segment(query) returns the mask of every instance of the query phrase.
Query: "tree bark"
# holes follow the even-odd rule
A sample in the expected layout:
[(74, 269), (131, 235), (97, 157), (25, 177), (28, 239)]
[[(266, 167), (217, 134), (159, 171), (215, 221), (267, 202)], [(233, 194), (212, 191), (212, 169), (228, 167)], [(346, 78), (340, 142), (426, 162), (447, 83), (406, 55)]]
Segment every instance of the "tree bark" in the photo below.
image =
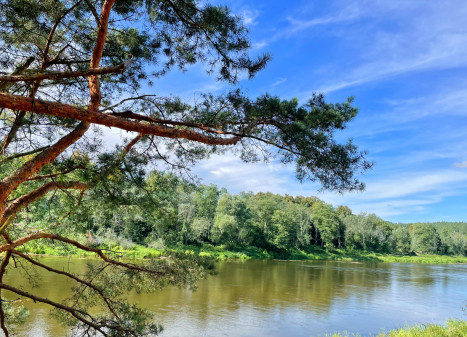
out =
[(122, 73), (126, 68), (127, 63), (123, 63), (112, 67), (98, 67), (80, 71), (54, 72), (33, 74), (31, 75), (18, 75), (0, 76), (0, 81), (12, 83), (19, 82), (29, 82), (47, 80), (55, 80), (67, 78), (87, 77), (90, 76), (108, 74)]
[(49, 192), (53, 190), (60, 189), (69, 189), (84, 190), (88, 188), (87, 184), (80, 182), (77, 181), (73, 182), (53, 182), (47, 183), (40, 187), (20, 197), (15, 200), (6, 208), (2, 217), (0, 217), (0, 231), (3, 232), (4, 230), (3, 226), (9, 218), (14, 216), (22, 209), (33, 202), (37, 200)]
[(169, 127), (162, 125), (141, 122), (127, 119), (123, 117), (113, 115), (81, 108), (65, 104), (52, 102), (20, 96), (12, 95), (4, 93), (0, 93), (0, 108), (5, 108), (23, 110), (43, 114), (66, 118), (70, 118), (83, 121), (84, 122), (98, 124), (111, 127), (116, 127), (128, 131), (138, 132), (147, 135), (152, 135), (175, 139), (185, 139), (211, 145), (234, 145), (240, 141), (241, 136), (227, 137), (217, 137), (196, 132), (192, 130)]
[[(89, 123), (82, 122), (70, 133), (62, 138), (49, 148), (45, 150), (32, 159), (27, 162), (13, 174), (3, 179), (0, 183), (0, 207), (4, 206), (9, 194), (30, 177), (36, 173), (44, 166), (48, 164), (75, 142), (82, 137), (89, 127)], [(4, 214), (2, 209), (0, 209), (0, 215)]]

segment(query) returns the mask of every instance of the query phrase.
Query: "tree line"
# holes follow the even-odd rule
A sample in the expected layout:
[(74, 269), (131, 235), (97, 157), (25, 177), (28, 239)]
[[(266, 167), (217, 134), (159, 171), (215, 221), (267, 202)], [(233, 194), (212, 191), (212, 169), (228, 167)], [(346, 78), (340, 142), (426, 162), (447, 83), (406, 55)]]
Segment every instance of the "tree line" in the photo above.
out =
[[(246, 192), (231, 194), (215, 185), (192, 184), (169, 173), (153, 171), (146, 176), (142, 171), (140, 177), (117, 174), (81, 200), (81, 206), (68, 215), (67, 202), (73, 209), (75, 200), (70, 200), (70, 196), (65, 194), (55, 196), (38, 204), (24, 215), (34, 219), (35, 225), (40, 227), (42, 223), (49, 223), (53, 217), (58, 218), (69, 215), (66, 220), (75, 224), (64, 228), (78, 228), (77, 234), (91, 233), (94, 238), (124, 245), (141, 244), (159, 248), (194, 244), (198, 245), (209, 244), (230, 249), (241, 249), (247, 247), (255, 247), (269, 251), (285, 252), (291, 249), (305, 250), (320, 247), (326, 249), (342, 248), (386, 253), (417, 254), (439, 254), (466, 255), (467, 241), (467, 223), (423, 223), (401, 224), (386, 221), (374, 214), (353, 214), (348, 206), (334, 207), (313, 196), (309, 197)], [(53, 207), (54, 202), (62, 207)]]

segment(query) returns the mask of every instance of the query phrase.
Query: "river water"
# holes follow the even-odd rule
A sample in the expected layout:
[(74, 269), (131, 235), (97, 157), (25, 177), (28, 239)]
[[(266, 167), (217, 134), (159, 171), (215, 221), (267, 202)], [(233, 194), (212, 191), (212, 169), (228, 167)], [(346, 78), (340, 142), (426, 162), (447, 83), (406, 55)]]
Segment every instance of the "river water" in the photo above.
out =
[[(388, 263), (363, 263), (320, 261), (313, 262), (305, 261), (232, 261), (220, 263), (217, 268), (218, 274), (200, 282), (198, 289), (194, 292), (185, 289), (168, 288), (153, 294), (136, 295), (133, 299), (154, 312), (156, 322), (161, 323), (166, 330), (160, 336), (227, 336), (231, 337), (252, 336), (284, 337), (301, 336), (322, 336), (327, 333), (342, 332), (359, 333), (363, 336), (415, 323), (441, 323), (450, 318), (467, 318), (462, 309), (467, 303), (467, 265), (432, 265)], [(31, 313), (26, 325), (18, 329), (18, 336), (65, 336), (67, 331), (50, 316), (46, 305), (25, 302)], [(54, 299), (59, 299), (69, 295), (71, 280), (42, 272), (38, 287), (32, 289), (20, 274), (11, 269), (5, 280), (27, 291)], [(42, 262), (59, 269), (84, 270), (86, 259), (41, 258)]]

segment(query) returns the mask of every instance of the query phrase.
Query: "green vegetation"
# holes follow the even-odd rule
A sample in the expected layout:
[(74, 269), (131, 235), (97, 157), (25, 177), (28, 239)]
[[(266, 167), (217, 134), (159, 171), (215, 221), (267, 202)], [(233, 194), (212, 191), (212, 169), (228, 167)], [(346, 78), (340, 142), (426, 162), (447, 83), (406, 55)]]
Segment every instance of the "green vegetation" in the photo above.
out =
[[(297, 260), (324, 260), (345, 261), (378, 262), (418, 263), (435, 264), (446, 264), (467, 263), (467, 256), (434, 255), (398, 255), (383, 253), (356, 251), (352, 251), (345, 249), (337, 249), (327, 250), (317, 247), (305, 251), (297, 249), (292, 249), (284, 253), (270, 252), (261, 249), (257, 247), (244, 247), (237, 249), (227, 249), (222, 246), (214, 246), (210, 244), (196, 245), (187, 245), (162, 249), (158, 249), (136, 244), (126, 247), (115, 245), (100, 244), (100, 247), (110, 256), (117, 257), (121, 257), (125, 259), (149, 259), (169, 256), (175, 252), (192, 254), (209, 257), (217, 260), (236, 259), (246, 260), (253, 259), (264, 260), (269, 259), (288, 260), (292, 261)], [(93, 257), (95, 254), (49, 241), (41, 241), (25, 245), (21, 250), (27, 252), (35, 254), (59, 256)]]
[[(382, 332), (374, 336), (377, 337), (463, 337), (467, 335), (467, 321), (455, 320), (449, 320), (445, 325), (427, 324), (422, 324), (404, 328), (394, 330), (387, 332)], [(361, 335), (356, 334), (336, 333), (338, 334), (329, 335), (326, 337), (357, 337)]]
[[(60, 321), (70, 327), (73, 335), (136, 336), (156, 335), (161, 328), (151, 320), (151, 314), (125, 301), (121, 295), (130, 291), (153, 291), (167, 284), (193, 286), (198, 279), (212, 272), (212, 260), (199, 255), (172, 251), (173, 260), (152, 259), (125, 265), (104, 247), (122, 246), (127, 250), (136, 243), (147, 247), (134, 246), (135, 255), (150, 256), (150, 248), (209, 243), (220, 245), (231, 240), (243, 247), (251, 243), (250, 215), (242, 200), (226, 195), (216, 195), (216, 204), (199, 207), (198, 218), (192, 218), (191, 201), (180, 202), (179, 197), (191, 198), (191, 191), (178, 184), (172, 190), (173, 177), (161, 178), (166, 188), (153, 189), (160, 181), (145, 178), (149, 167), (165, 168), (181, 175), (197, 162), (230, 147), (246, 162), (275, 159), (295, 165), (297, 179), (319, 181), (324, 188), (337, 191), (362, 190), (364, 186), (358, 176), (373, 165), (351, 140), (336, 139), (335, 132), (345, 129), (358, 112), (350, 97), (341, 103), (328, 103), (322, 94), (313, 94), (301, 105), (297, 98), (283, 99), (267, 94), (251, 97), (235, 86), (245, 75), (250, 78), (267, 65), (270, 55), (253, 55), (246, 25), (228, 7), (197, 0), (154, 1), (112, 0), (61, 1), (53, 0), (0, 0), (0, 266), (0, 328), (6, 337), (14, 320), (1, 294), (5, 289), (31, 301), (45, 303), (55, 310)], [(26, 269), (31, 264), (55, 275), (63, 275), (75, 282), (74, 295), (59, 303), (24, 291), (15, 284), (6, 284), (3, 277), (13, 265)], [(219, 95), (203, 93), (193, 99), (152, 90), (153, 83), (165, 88), (162, 77), (175, 68), (182, 71), (198, 63), (204, 64), (208, 73), (230, 85), (230, 91)], [(94, 252), (101, 266), (90, 266), (84, 275), (74, 275), (45, 266), (22, 252), (24, 243), (30, 251), (73, 254)], [(274, 217), (281, 225), (268, 237), (280, 246), (292, 244), (290, 216), (283, 218), (278, 212)], [(97, 126), (107, 126), (131, 132), (116, 148), (105, 143), (106, 137)], [(61, 247), (48, 248), (39, 243), (46, 240), (60, 241)]]
[[(392, 262), (451, 263), (466, 263), (467, 223), (435, 223), (395, 224), (384, 220), (373, 214), (355, 214), (346, 206), (333, 207), (314, 197), (297, 197), (276, 195), (269, 193), (244, 193), (233, 195), (213, 185), (194, 185), (171, 174), (153, 171), (135, 187), (129, 178), (121, 174), (103, 183), (81, 199), (81, 208), (75, 209), (68, 196), (58, 194), (46, 200), (33, 204), (27, 212), (19, 214), (18, 219), (39, 230), (46, 228), (51, 223), (61, 223), (56, 228), (57, 233), (73, 237), (85, 244), (120, 252), (132, 257), (157, 256), (169, 249), (173, 251), (191, 251), (222, 259), (227, 258), (285, 259), (289, 260), (320, 259)], [(53, 247), (42, 241), (30, 243), (27, 247), (29, 252), (57, 255), (80, 254), (76, 248), (66, 248), (62, 243)]]
[[(267, 193), (231, 195), (215, 186), (195, 185), (178, 178), (197, 162), (230, 147), (245, 162), (276, 160), (294, 165), (297, 179), (317, 181), (326, 189), (340, 192), (364, 189), (359, 176), (373, 165), (352, 141), (335, 136), (358, 114), (351, 97), (341, 103), (328, 103), (322, 94), (312, 94), (303, 105), (296, 98), (284, 99), (266, 94), (251, 98), (237, 88), (218, 96), (204, 93), (189, 102), (175, 95), (150, 92), (154, 82), (163, 87), (162, 77), (173, 69), (185, 70), (197, 63), (205, 63), (208, 73), (235, 86), (244, 75), (252, 77), (265, 66), (271, 56), (267, 54), (250, 57), (252, 44), (243, 21), (226, 7), (195, 0), (154, 1), (107, 0), (103, 1), (0, 0), (0, 188), (0, 291), (7, 290), (32, 301), (45, 303), (53, 308), (60, 321), (71, 328), (74, 335), (143, 336), (157, 334), (161, 328), (152, 322), (150, 313), (128, 303), (122, 297), (130, 291), (154, 291), (166, 285), (193, 286), (197, 280), (213, 272), (212, 259), (202, 257), (323, 258), (377, 260), (376, 253), (435, 253), (465, 255), (466, 232), (453, 227), (438, 228), (430, 224), (398, 225), (386, 222), (374, 215), (353, 215), (346, 207), (334, 208), (313, 197), (280, 196)], [(24, 291), (15, 284), (5, 284), (3, 277), (13, 265), (25, 268), (31, 265), (75, 281), (73, 295), (59, 303)], [(98, 260), (82, 275), (75, 275), (48, 267), (24, 254), (25, 250), (32, 252), (71, 255), (96, 253)], [(106, 126), (128, 131), (133, 138), (112, 149), (106, 144), (101, 129), (94, 126)], [(22, 318), (26, 313), (3, 305), (4, 300), (0, 294), (0, 328), (7, 337), (14, 311)], [(119, 261), (122, 252), (138, 257), (155, 257), (130, 264)], [(155, 166), (177, 174), (149, 172)], [(161, 254), (174, 256), (168, 263), (157, 257)]]

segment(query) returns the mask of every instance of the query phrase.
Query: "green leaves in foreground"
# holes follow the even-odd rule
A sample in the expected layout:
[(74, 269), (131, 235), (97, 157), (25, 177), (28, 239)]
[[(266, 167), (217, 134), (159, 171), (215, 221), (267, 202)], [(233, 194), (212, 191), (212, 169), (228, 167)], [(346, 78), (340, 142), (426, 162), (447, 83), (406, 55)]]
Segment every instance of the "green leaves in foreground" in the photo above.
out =
[(242, 138), (241, 158), (246, 161), (260, 160), (262, 154), (266, 160), (276, 157), (282, 162), (295, 164), (296, 175), (299, 180), (319, 181), (324, 189), (340, 191), (362, 190), (365, 186), (356, 176), (372, 167), (373, 163), (367, 160), (365, 151), (360, 151), (350, 138), (341, 144), (335, 133), (345, 129), (347, 125), (358, 113), (358, 109), (352, 105), (353, 97), (342, 103), (327, 103), (323, 94), (314, 94), (305, 104), (300, 105), (297, 99), (285, 100), (266, 94), (254, 99), (250, 99), (237, 90), (222, 97), (204, 96), (204, 100), (195, 106), (188, 108), (191, 122), (206, 125), (215, 125), (227, 134), (235, 135)]
[(14, 304), (15, 301), (9, 301), (6, 299), (2, 298), (2, 307), (5, 317), (5, 321), (10, 325), (15, 325), (22, 324), (25, 322), (29, 315), (29, 310), (23, 306)]
[[(162, 326), (153, 322), (153, 314), (148, 310), (142, 308), (131, 302), (131, 293), (138, 293), (153, 292), (169, 285), (173, 286), (194, 288), (198, 280), (214, 273), (213, 259), (188, 253), (171, 252), (165, 259), (141, 260), (136, 263), (123, 262), (126, 266), (99, 261), (89, 262), (86, 274), (81, 277), (84, 281), (73, 288), (74, 295), (66, 300), (61, 304), (73, 309), (73, 314), (68, 310), (62, 310), (54, 309), (54, 315), (61, 322), (70, 327), (72, 336), (97, 336), (103, 334), (107, 336), (150, 336), (155, 335), (162, 331)], [(90, 321), (92, 324), (87, 323), (82, 320)]]

